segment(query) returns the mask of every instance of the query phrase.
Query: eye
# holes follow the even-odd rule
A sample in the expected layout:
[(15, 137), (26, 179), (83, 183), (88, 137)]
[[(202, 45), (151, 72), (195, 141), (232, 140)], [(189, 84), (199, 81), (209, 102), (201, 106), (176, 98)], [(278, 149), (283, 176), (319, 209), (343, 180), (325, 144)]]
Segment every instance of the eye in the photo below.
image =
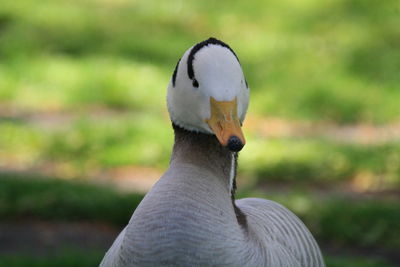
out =
[(193, 83), (192, 83), (194, 87), (198, 88), (199, 87), (199, 83), (198, 82), (196, 79), (193, 79)]

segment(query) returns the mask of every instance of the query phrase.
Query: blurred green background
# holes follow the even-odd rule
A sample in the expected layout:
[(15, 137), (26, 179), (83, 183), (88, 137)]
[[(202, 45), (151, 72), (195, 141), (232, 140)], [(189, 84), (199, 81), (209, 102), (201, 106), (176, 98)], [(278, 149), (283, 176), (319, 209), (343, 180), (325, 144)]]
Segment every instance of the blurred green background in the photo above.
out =
[(344, 0), (221, 1), (49, 0), (2, 1), (0, 8), (0, 266), (96, 266), (120, 229), (127, 223), (134, 209), (146, 191), (168, 166), (173, 138), (165, 102), (166, 88), (176, 63), (185, 50), (194, 44), (212, 36), (227, 42), (239, 56), (251, 90), (250, 107), (244, 129), (248, 142), (240, 156), (238, 197), (257, 196), (272, 199), (287, 206), (303, 219), (322, 247), (328, 266), (398, 266), (400, 260), (400, 95), (400, 1)]

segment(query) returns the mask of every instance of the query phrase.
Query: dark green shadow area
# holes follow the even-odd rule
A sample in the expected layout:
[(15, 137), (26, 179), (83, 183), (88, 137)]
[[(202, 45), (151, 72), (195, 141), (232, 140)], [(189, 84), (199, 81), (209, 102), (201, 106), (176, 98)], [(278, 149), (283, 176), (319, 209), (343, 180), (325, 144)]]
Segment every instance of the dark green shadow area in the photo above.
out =
[(70, 182), (65, 180), (44, 178), (28, 175), (18, 174), (2, 173), (0, 176), (0, 215), (3, 221), (20, 220), (32, 220), (36, 219), (62, 221), (78, 221), (101, 222), (108, 223), (117, 226), (124, 226), (129, 220), (131, 215), (136, 207), (140, 202), (143, 196), (139, 194), (123, 194), (104, 186), (99, 186), (82, 182)]
[(83, 267), (98, 266), (101, 260), (104, 255), (104, 251), (84, 251), (84, 252), (71, 249), (67, 249), (55, 254), (44, 257), (40, 257), (28, 254), (2, 255), (0, 255), (0, 265), (3, 266), (17, 267), (21, 266), (28, 267), (44, 267), (51, 266), (70, 267), (81, 266)]
[(246, 175), (253, 178), (258, 186), (272, 182), (295, 184), (329, 186), (344, 183), (348, 183), (363, 177), (374, 183), (376, 188), (398, 190), (400, 183), (400, 169), (399, 165), (400, 155), (400, 145), (397, 141), (384, 144), (348, 144), (320, 138), (271, 138), (267, 140), (259, 139), (249, 146), (249, 151), (243, 152), (240, 170)]

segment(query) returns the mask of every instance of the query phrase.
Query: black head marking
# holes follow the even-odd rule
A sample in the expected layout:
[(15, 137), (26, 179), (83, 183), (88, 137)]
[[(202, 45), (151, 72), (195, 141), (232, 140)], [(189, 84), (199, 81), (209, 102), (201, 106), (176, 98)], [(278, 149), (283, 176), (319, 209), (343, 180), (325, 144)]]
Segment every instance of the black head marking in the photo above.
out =
[(177, 73), (179, 64), (181, 59), (179, 59), (174, 70), (172, 77), (172, 81), (174, 88), (175, 86)]
[(210, 38), (197, 44), (192, 48), (188, 57), (187, 63), (188, 71), (188, 75), (190, 79), (194, 79), (195, 75), (194, 74), (193, 63), (195, 56), (196, 53), (204, 47), (210, 45), (210, 44), (214, 45), (218, 45), (229, 49), (237, 59), (240, 65), (239, 59), (233, 50), (225, 43), (215, 38), (211, 37)]

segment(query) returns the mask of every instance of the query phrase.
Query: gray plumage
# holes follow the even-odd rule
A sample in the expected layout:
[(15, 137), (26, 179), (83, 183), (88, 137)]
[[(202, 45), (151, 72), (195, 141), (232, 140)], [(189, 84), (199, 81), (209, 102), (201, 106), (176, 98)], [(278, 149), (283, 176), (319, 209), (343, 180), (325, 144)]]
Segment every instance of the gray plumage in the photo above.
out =
[(135, 211), (129, 223), (120, 234), (101, 262), (100, 266), (254, 266), (268, 266), (272, 267), (287, 266), (319, 267), (325, 265), (317, 243), (303, 223), (289, 210), (277, 203), (268, 200), (252, 198), (237, 200), (236, 205), (245, 216), (245, 222), (238, 221), (238, 210), (235, 211), (229, 186), (229, 178), (232, 162), (232, 152), (220, 145), (214, 135), (191, 132), (175, 126), (175, 142), (169, 169), (147, 194)]

